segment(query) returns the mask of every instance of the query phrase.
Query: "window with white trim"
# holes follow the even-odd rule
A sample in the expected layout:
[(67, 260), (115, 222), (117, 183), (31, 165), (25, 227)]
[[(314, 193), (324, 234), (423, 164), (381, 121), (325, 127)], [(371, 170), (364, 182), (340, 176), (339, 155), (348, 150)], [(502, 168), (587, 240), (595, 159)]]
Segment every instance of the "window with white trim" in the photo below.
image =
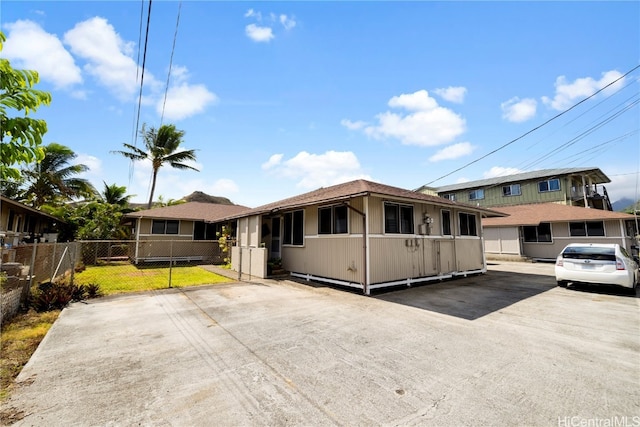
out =
[(465, 236), (478, 236), (477, 230), (476, 219), (476, 214), (463, 213), (459, 213), (460, 235)]
[(446, 194), (443, 194), (442, 197), (451, 201), (455, 201), (456, 199), (456, 194), (454, 193), (450, 193)]
[(283, 244), (301, 246), (304, 244), (304, 210), (296, 210), (298, 211), (288, 212), (283, 215), (284, 219)]
[(469, 200), (473, 201), (474, 200), (479, 200), (484, 199), (484, 189), (477, 189), (469, 192)]
[(586, 221), (584, 222), (570, 222), (569, 225), (570, 236), (575, 237), (600, 236), (605, 236), (604, 225), (603, 221)]
[(558, 178), (552, 179), (538, 182), (539, 192), (544, 192), (559, 191), (560, 189), (560, 180)]
[(551, 233), (551, 227), (550, 223), (541, 223), (537, 226), (523, 226), (523, 236), (525, 242), (546, 242), (544, 243), (552, 242)]
[(339, 206), (334, 206), (318, 208), (318, 234), (344, 234), (348, 233), (348, 208), (344, 205), (337, 205)]
[(504, 197), (521, 195), (521, 189), (520, 184), (510, 184), (512, 185), (503, 186), (502, 189), (502, 193)]
[(384, 202), (384, 217), (385, 233), (394, 234), (414, 234), (413, 206)]
[(179, 234), (179, 220), (153, 220), (152, 225), (152, 234)]

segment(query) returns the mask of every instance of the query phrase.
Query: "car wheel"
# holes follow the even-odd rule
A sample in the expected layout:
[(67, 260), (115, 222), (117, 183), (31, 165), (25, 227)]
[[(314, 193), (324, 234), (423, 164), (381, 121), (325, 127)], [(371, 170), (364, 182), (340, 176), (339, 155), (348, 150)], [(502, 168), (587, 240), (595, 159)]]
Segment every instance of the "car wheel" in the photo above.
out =
[(563, 287), (566, 288), (568, 283), (568, 282), (563, 280), (559, 280), (558, 282), (557, 280), (557, 284), (559, 287)]

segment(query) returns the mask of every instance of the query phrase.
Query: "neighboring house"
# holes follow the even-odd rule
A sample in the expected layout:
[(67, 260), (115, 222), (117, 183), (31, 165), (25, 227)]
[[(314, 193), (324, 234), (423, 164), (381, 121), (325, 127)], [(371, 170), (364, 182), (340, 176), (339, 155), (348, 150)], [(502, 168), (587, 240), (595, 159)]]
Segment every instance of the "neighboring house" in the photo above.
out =
[[(599, 168), (590, 167), (588, 168), (566, 168), (541, 170), (443, 186), (436, 189), (439, 196), (454, 201), (473, 204), (482, 207), (491, 207), (553, 202), (573, 206), (589, 207), (604, 210), (612, 210), (611, 204), (606, 189), (602, 184), (612, 182)], [(429, 193), (433, 189), (424, 186), (416, 190), (423, 193)]]
[(190, 261), (216, 262), (215, 257), (219, 256), (216, 244), (211, 242), (218, 239), (217, 233), (222, 232), (222, 226), (229, 224), (223, 219), (230, 216), (239, 214), (250, 209), (245, 206), (196, 202), (187, 203), (133, 212), (125, 215), (125, 220), (132, 221), (132, 233), (136, 244), (128, 255), (136, 264), (142, 261), (163, 261), (171, 258), (175, 260)]
[(22, 243), (33, 243), (37, 238), (39, 242), (50, 241), (56, 242), (57, 237), (57, 227), (62, 221), (55, 217), (23, 204), (0, 195), (0, 243), (3, 248), (3, 261), (10, 262), (11, 254), (10, 248), (18, 245)]
[(270, 259), (280, 259), (282, 267), (296, 277), (362, 289), (366, 295), (373, 289), (436, 280), (486, 271), (486, 264), (484, 259), (480, 218), (484, 216), (499, 216), (503, 214), (486, 209), (457, 203), (434, 196), (363, 180), (351, 182), (324, 188), (249, 210), (234, 217), (237, 221), (237, 245), (232, 248), (232, 269), (242, 273), (264, 278), (268, 275), (267, 264)]
[(629, 214), (550, 203), (500, 207), (492, 209), (508, 215), (504, 217), (484, 218), (482, 222), (484, 233), (485, 251), (488, 258), (524, 257), (545, 260), (554, 260), (567, 244), (587, 242), (600, 243), (617, 243), (624, 247), (632, 254), (638, 255), (637, 229), (634, 216)]

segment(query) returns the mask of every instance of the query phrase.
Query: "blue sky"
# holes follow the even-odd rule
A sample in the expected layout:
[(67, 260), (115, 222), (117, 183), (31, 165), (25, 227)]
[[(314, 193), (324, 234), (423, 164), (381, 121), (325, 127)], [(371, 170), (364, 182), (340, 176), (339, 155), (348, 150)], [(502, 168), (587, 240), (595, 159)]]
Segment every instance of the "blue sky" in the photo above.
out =
[[(184, 148), (197, 150), (197, 172), (161, 168), (155, 195), (175, 200), (197, 190), (253, 207), (322, 187), (361, 178), (410, 189), (433, 181), (519, 137), (617, 79), (640, 64), (640, 2), (183, 2), (153, 1), (151, 12), (139, 125), (159, 126), (164, 104), (164, 121), (185, 131)], [(110, 153), (128, 143), (142, 147), (142, 140), (134, 139), (144, 39), (140, 40), (141, 8), (145, 28), (149, 3), (128, 1), (1, 2), (1, 26), (7, 38), (2, 54), (17, 68), (37, 69), (42, 77), (38, 88), (52, 92), (53, 102), (36, 113), (49, 123), (44, 143), (57, 142), (71, 147), (91, 170), (85, 176), (100, 190), (104, 182), (126, 186), (134, 201), (147, 201), (150, 185), (150, 166)], [(606, 186), (612, 200), (636, 197), (640, 154), (639, 70), (635, 70), (590, 100), (494, 154), (431, 184), (436, 186), (535, 169), (598, 166), (613, 180)], [(179, 6), (180, 16), (168, 92), (166, 86)]]

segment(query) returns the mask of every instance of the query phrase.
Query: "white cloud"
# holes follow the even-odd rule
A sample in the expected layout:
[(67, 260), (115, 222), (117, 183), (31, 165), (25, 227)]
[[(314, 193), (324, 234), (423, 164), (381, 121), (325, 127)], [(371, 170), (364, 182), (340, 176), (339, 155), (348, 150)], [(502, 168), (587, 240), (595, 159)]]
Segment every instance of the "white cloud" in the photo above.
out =
[[(70, 46), (72, 53), (86, 60), (88, 64), (84, 65), (84, 70), (95, 77), (101, 84), (111, 90), (114, 95), (126, 101), (136, 94), (139, 86), (136, 77), (138, 67), (132, 56), (134, 44), (123, 41), (112, 25), (105, 18), (95, 17), (79, 23), (72, 29), (66, 32), (64, 36), (64, 42)], [(145, 76), (145, 82), (151, 85), (159, 84), (147, 70)]]
[(389, 100), (388, 105), (393, 108), (403, 108), (410, 111), (425, 111), (432, 110), (438, 107), (437, 101), (434, 98), (430, 97), (426, 90), (421, 90), (411, 94), (403, 94), (399, 96), (394, 96)]
[(463, 142), (448, 146), (438, 151), (434, 155), (429, 158), (429, 161), (434, 162), (438, 162), (438, 161), (454, 159), (471, 154), (475, 148), (468, 142)]
[(85, 154), (78, 154), (74, 161), (75, 164), (81, 164), (86, 166), (90, 169), (84, 174), (91, 176), (100, 177), (102, 174), (102, 163), (101, 159), (91, 155)]
[(259, 22), (262, 18), (262, 16), (260, 12), (259, 12), (254, 11), (254, 9), (250, 9), (245, 13), (244, 17), (247, 18), (252, 17), (258, 20)]
[(223, 196), (227, 197), (232, 194), (236, 194), (239, 192), (239, 188), (237, 184), (233, 180), (229, 179), (217, 179), (211, 186), (207, 187), (207, 194), (219, 196)]
[(360, 129), (367, 135), (375, 139), (394, 138), (398, 139), (405, 145), (432, 146), (449, 143), (466, 131), (466, 121), (459, 115), (449, 109), (439, 106), (436, 100), (430, 96), (426, 90), (421, 90), (414, 93), (395, 96), (389, 100), (388, 105), (393, 108), (400, 108), (410, 111), (404, 114), (388, 111), (377, 115), (378, 124), (363, 126), (363, 122), (358, 121), (354, 122), (345, 119), (340, 123), (351, 129)]
[(248, 24), (245, 28), (246, 35), (251, 39), (256, 42), (268, 42), (275, 37), (271, 28), (269, 27), (261, 27), (254, 24)]
[(62, 88), (82, 83), (81, 69), (76, 65), (72, 56), (65, 48), (57, 36), (46, 32), (37, 24), (28, 20), (19, 20), (14, 23), (9, 23), (5, 25), (9, 32), (2, 51), (3, 56), (13, 61), (13, 67), (34, 70), (38, 71), (41, 79), (53, 83), (56, 88)]
[(272, 156), (265, 164), (270, 166), (264, 169), (270, 169), (277, 175), (297, 181), (297, 187), (310, 189), (342, 183), (357, 179), (372, 179), (363, 172), (356, 156), (351, 152), (328, 151), (323, 154), (313, 154), (303, 151), (289, 160), (283, 161), (280, 154)]
[(280, 164), (282, 160), (283, 156), (283, 154), (275, 154), (270, 157), (268, 161), (262, 164), (262, 166), (261, 166), (263, 170), (267, 170), (272, 168)]
[(410, 145), (431, 146), (450, 143), (464, 132), (466, 127), (465, 120), (450, 109), (439, 106), (435, 99), (431, 98), (425, 89), (414, 93), (395, 96), (389, 100), (389, 106), (393, 108), (403, 108), (412, 112), (405, 115), (388, 111), (377, 115), (378, 125), (365, 127), (364, 131), (366, 135), (376, 139), (393, 138), (399, 139), (404, 144)]
[(534, 117), (537, 109), (537, 100), (530, 98), (521, 99), (517, 97), (514, 97), (505, 102), (501, 103), (501, 108), (503, 112), (502, 117), (508, 121), (518, 123), (526, 121)]
[[(640, 196), (636, 193), (637, 187), (636, 174), (632, 173), (630, 174), (612, 175), (608, 175), (612, 182), (604, 185), (612, 203), (624, 198), (628, 198), (635, 201)], [(601, 195), (603, 192), (601, 186), (598, 186), (598, 191)], [(615, 167), (610, 170), (616, 171)]]
[(78, 89), (80, 90), (75, 90), (70, 93), (71, 97), (76, 98), (74, 99), (84, 100), (88, 99), (88, 93), (86, 90), (82, 90)]
[(351, 121), (347, 119), (343, 119), (340, 124), (350, 130), (359, 130), (363, 128), (367, 125), (367, 123), (363, 121)]
[(279, 17), (280, 22), (287, 31), (288, 31), (295, 27), (296, 23), (295, 19), (284, 14), (281, 14)]
[(505, 167), (493, 166), (490, 170), (483, 173), (483, 177), (486, 179), (488, 178), (501, 177), (521, 173), (525, 171), (515, 168)]
[[(203, 85), (191, 85), (184, 83), (172, 87), (168, 90), (164, 114), (164, 117), (170, 120), (180, 120), (201, 112), (210, 104), (216, 102), (218, 98)], [(164, 97), (161, 96), (156, 105), (156, 111), (161, 115), (164, 102)]]
[[(554, 109), (560, 111), (568, 108), (577, 102), (591, 95), (598, 90), (601, 89), (622, 76), (622, 74), (616, 70), (612, 70), (603, 73), (601, 78), (598, 81), (590, 77), (579, 78), (572, 82), (568, 82), (565, 76), (559, 76), (556, 80), (555, 85), (556, 91), (555, 95), (552, 99), (548, 97), (541, 97), (544, 103)], [(606, 91), (614, 91), (624, 85), (624, 77)]]
[(453, 87), (451, 86), (447, 88), (439, 88), (434, 90), (435, 93), (447, 101), (455, 103), (463, 103), (467, 90), (465, 87)]

